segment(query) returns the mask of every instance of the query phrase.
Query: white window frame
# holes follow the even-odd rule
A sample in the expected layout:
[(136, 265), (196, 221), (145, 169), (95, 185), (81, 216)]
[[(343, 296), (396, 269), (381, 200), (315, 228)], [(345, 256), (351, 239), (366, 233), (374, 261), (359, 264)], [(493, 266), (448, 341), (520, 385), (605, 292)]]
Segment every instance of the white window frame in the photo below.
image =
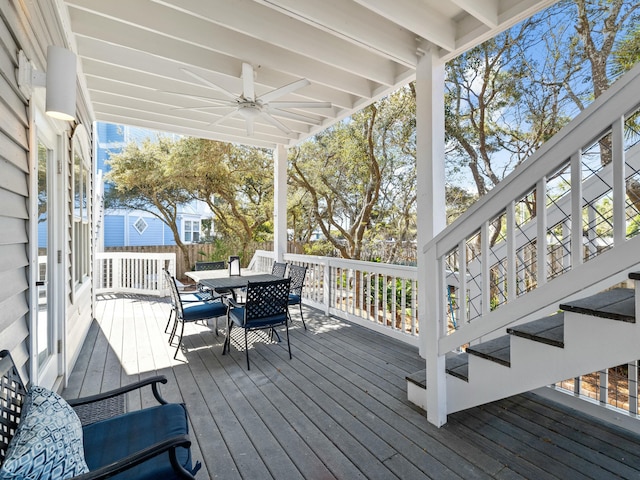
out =
[[(183, 241), (186, 243), (196, 243), (200, 240), (201, 234), (201, 224), (200, 220), (193, 220), (189, 219), (183, 221)], [(194, 240), (194, 234), (197, 234), (197, 239)], [(192, 228), (197, 225), (197, 229)]]
[[(142, 236), (149, 226), (148, 222), (141, 216), (140, 215), (132, 225), (135, 231), (141, 236)], [(140, 221), (144, 224), (144, 228), (141, 229), (137, 226)]]
[(72, 272), (74, 291), (76, 292), (91, 279), (91, 226), (92, 206), (90, 141), (86, 130), (81, 124), (76, 128), (72, 141), (72, 162), (71, 169), (72, 203)]

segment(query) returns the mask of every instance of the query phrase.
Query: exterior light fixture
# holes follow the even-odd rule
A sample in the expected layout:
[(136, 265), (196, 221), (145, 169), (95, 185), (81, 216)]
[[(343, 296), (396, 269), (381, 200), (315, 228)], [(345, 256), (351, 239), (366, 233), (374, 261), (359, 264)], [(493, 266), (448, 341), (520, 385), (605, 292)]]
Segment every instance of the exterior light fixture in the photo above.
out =
[(228, 261), (229, 271), (229, 276), (239, 276), (241, 275), (240, 264), (240, 257), (238, 256), (230, 256)]
[(46, 102), (45, 111), (51, 117), (66, 121), (74, 121), (76, 108), (76, 55), (69, 50), (51, 44), (47, 50), (47, 73), (36, 70), (23, 52), (19, 51), (18, 85), (25, 96), (30, 100), (34, 87), (46, 87)]

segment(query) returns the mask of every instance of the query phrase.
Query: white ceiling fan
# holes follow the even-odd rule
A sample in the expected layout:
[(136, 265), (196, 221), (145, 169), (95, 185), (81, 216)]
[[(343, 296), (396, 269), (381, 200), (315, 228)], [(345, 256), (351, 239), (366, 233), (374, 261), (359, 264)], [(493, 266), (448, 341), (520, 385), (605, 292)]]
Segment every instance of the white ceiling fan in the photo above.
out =
[(227, 113), (211, 124), (214, 125), (220, 124), (230, 117), (237, 115), (245, 119), (247, 135), (252, 137), (254, 130), (254, 122), (259, 116), (287, 134), (292, 134), (291, 130), (275, 117), (287, 118), (304, 122), (319, 124), (316, 120), (303, 115), (285, 110), (293, 108), (332, 108), (330, 102), (276, 101), (276, 100), (305, 86), (309, 85), (310, 81), (306, 79), (300, 79), (259, 96), (255, 95), (254, 70), (251, 64), (242, 63), (242, 77), (243, 90), (241, 94), (237, 95), (219, 86), (200, 75), (185, 68), (180, 69), (185, 73), (207, 86), (224, 95), (229, 100), (222, 100), (187, 94), (179, 93), (181, 95), (199, 99), (218, 104), (216, 105), (180, 108), (180, 110), (202, 110), (226, 108), (234, 108), (231, 112)]

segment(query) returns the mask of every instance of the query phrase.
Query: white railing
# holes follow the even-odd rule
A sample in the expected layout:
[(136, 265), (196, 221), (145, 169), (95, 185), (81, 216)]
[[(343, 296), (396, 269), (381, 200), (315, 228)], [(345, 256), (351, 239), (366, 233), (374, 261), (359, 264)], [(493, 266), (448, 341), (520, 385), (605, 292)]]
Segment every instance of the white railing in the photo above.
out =
[[(590, 293), (624, 280), (628, 272), (640, 265), (638, 228), (633, 227), (640, 217), (637, 203), (627, 194), (628, 187), (640, 182), (640, 175), (634, 167), (638, 158), (638, 120), (640, 108), (640, 65), (614, 83), (611, 88), (483, 198), (424, 248), (424, 260), (430, 281), (426, 286), (426, 300), (422, 328), (434, 333), (435, 341), (427, 339), (428, 393), (430, 421), (441, 424), (446, 411), (444, 355), (465, 345), (503, 333), (508, 324), (532, 319), (557, 309), (559, 302)], [(453, 302), (448, 286), (453, 283), (452, 278), (458, 282)]]
[[(324, 312), (359, 324), (414, 345), (418, 344), (417, 291), (417, 267), (411, 267), (328, 257), (287, 254), (283, 257), (286, 263), (307, 266), (307, 271), (303, 292), (303, 302)], [(260, 250), (255, 252), (248, 268), (258, 271), (270, 272), (274, 256), (273, 252)]]
[(96, 256), (96, 293), (130, 293), (163, 296), (169, 295), (169, 286), (161, 272), (166, 268), (175, 277), (176, 258), (175, 254), (126, 252), (109, 253), (99, 252)]

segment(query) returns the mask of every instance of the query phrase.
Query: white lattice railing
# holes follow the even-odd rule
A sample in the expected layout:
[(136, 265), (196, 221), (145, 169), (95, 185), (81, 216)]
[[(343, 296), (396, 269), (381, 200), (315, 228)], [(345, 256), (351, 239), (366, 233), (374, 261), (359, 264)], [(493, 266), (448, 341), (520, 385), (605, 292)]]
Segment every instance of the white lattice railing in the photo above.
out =
[[(418, 343), (417, 294), (417, 268), (404, 266), (341, 259), (337, 258), (287, 254), (283, 257), (286, 263), (307, 266), (307, 272), (303, 292), (303, 302), (327, 313), (365, 326), (414, 345)], [(273, 251), (256, 251), (249, 266), (252, 270), (270, 272), (274, 257)]]
[(163, 296), (169, 295), (169, 288), (162, 273), (162, 269), (168, 269), (171, 274), (175, 276), (176, 259), (175, 254), (126, 252), (108, 253), (101, 252), (96, 254), (96, 293), (132, 293)]
[[(446, 406), (443, 384), (445, 353), (504, 331), (504, 327), (514, 322), (528, 320), (556, 310), (559, 302), (588, 294), (625, 279), (628, 272), (640, 265), (639, 246), (640, 197), (635, 197), (636, 187), (640, 187), (639, 163), (640, 70), (639, 66), (620, 79), (603, 95), (476, 204), (424, 248), (424, 261), (431, 280), (426, 286), (427, 298), (422, 326), (429, 333), (433, 332), (427, 353), (428, 378), (433, 382), (427, 389), (430, 400), (438, 403), (441, 415)], [(453, 295), (447, 284), (457, 286)]]

